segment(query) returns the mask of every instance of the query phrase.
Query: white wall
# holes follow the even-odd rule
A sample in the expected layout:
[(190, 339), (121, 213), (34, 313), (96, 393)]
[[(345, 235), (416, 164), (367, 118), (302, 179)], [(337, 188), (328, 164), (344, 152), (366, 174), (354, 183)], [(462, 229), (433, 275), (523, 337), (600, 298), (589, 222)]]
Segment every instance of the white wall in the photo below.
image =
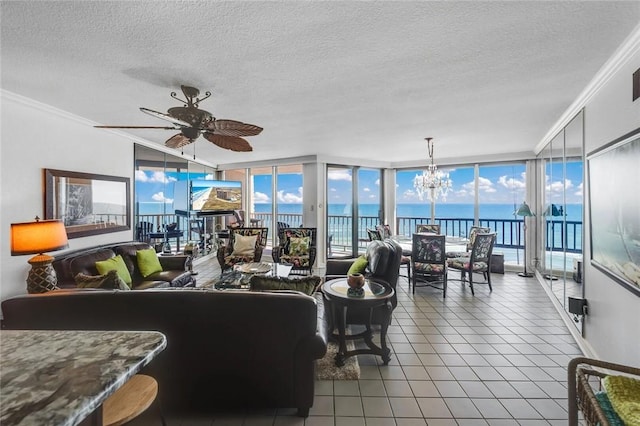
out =
[[(599, 358), (628, 365), (640, 366), (640, 332), (640, 298), (624, 288), (604, 274), (590, 265), (589, 259), (590, 247), (590, 226), (585, 226), (585, 252), (584, 272), (585, 296), (589, 304), (589, 314), (585, 319), (585, 339)], [(640, 98), (632, 103), (632, 74), (640, 68), (640, 48), (628, 60), (585, 106), (585, 151), (587, 155), (594, 150), (640, 126)], [(585, 188), (585, 198), (586, 224), (590, 224), (588, 188)], [(630, 196), (639, 197), (638, 188), (628, 188)]]
[[(26, 293), (26, 278), (30, 267), (26, 261), (32, 256), (10, 256), (10, 223), (32, 221), (36, 215), (44, 217), (44, 188), (43, 169), (48, 168), (126, 177), (130, 178), (131, 190), (133, 194), (133, 142), (127, 139), (92, 127), (88, 122), (7, 92), (0, 92), (1, 111), (0, 158), (0, 299)], [(132, 240), (134, 231), (124, 231), (69, 240), (69, 250), (105, 243)]]

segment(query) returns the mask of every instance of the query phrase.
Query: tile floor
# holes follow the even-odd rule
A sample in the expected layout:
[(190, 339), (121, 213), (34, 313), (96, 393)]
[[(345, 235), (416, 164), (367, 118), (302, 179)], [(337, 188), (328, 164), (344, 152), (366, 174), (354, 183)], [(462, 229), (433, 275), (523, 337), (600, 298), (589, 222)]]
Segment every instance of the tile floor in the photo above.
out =
[[(406, 278), (401, 277), (398, 286), (398, 305), (393, 314), (394, 320), (388, 335), (393, 351), (392, 362), (387, 366), (381, 365), (380, 358), (369, 355), (360, 355), (361, 377), (359, 381), (317, 381), (315, 402), (307, 419), (296, 417), (294, 409), (222, 413), (214, 416), (166, 416), (168, 426), (204, 425), (395, 426), (492, 425), (566, 425), (567, 421), (566, 367), (570, 359), (582, 353), (544, 291), (534, 278), (521, 278), (511, 271), (503, 275), (493, 274), (493, 293), (484, 285), (475, 285), (475, 297), (457, 281), (450, 280), (446, 300), (440, 291), (429, 287), (417, 288), (414, 296), (409, 292)], [(215, 259), (195, 264), (200, 284), (220, 272)], [(155, 409), (132, 421), (133, 426), (160, 424)], [(459, 274), (453, 272), (449, 278), (458, 278)]]

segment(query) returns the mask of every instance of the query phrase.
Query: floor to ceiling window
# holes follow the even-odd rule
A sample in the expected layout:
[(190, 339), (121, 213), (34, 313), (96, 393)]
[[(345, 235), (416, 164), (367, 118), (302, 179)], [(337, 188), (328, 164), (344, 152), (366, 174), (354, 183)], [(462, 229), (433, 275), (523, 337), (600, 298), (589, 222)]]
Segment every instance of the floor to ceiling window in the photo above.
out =
[(242, 181), (247, 187), (242, 189), (246, 202), (243, 206), (246, 226), (259, 226), (269, 228), (267, 246), (278, 245), (278, 225), (295, 228), (303, 226), (303, 183), (302, 164), (287, 165), (226, 170), (224, 174), (225, 178)]
[(328, 257), (344, 257), (354, 256), (364, 251), (368, 241), (367, 228), (375, 229), (376, 225), (384, 223), (383, 213), (381, 181), (382, 171), (377, 169), (343, 166), (328, 166), (327, 171), (327, 245)]
[(497, 234), (496, 244), (505, 255), (505, 260), (511, 263), (522, 263), (518, 250), (523, 242), (517, 239), (522, 220), (513, 216), (517, 206), (524, 201), (526, 192), (525, 162), (509, 164), (471, 165), (452, 167), (439, 167), (440, 172), (448, 174), (452, 186), (445, 192), (436, 193), (432, 200), (425, 195), (421, 200), (414, 184), (414, 179), (422, 174), (422, 170), (397, 170), (396, 175), (396, 209), (397, 219), (396, 228), (398, 234), (409, 236), (414, 232), (417, 224), (431, 222), (432, 209), (434, 213), (434, 223), (440, 224), (442, 233), (451, 236), (467, 237), (471, 227), (477, 224), (488, 227)]

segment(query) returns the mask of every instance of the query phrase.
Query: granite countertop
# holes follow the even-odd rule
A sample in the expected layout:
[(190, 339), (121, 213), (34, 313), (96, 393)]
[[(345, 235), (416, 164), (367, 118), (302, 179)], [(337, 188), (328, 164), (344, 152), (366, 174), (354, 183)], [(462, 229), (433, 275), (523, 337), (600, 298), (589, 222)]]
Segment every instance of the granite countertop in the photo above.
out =
[(5, 426), (47, 425), (66, 426), (76, 425), (101, 405), (103, 401), (166, 347), (166, 337), (159, 332), (145, 331), (70, 331), (2, 330), (0, 334), (0, 425)]

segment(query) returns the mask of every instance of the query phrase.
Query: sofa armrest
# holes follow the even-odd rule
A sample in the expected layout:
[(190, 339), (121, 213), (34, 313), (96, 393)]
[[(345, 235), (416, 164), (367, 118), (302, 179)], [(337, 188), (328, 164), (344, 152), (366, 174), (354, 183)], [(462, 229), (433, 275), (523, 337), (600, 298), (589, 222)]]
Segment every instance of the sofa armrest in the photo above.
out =
[(328, 259), (326, 265), (326, 276), (346, 276), (349, 269), (355, 260), (356, 259)]
[(180, 270), (185, 271), (188, 267), (191, 260), (191, 256), (187, 255), (174, 255), (170, 256), (159, 256), (159, 260), (162, 267), (164, 271), (171, 270)]

